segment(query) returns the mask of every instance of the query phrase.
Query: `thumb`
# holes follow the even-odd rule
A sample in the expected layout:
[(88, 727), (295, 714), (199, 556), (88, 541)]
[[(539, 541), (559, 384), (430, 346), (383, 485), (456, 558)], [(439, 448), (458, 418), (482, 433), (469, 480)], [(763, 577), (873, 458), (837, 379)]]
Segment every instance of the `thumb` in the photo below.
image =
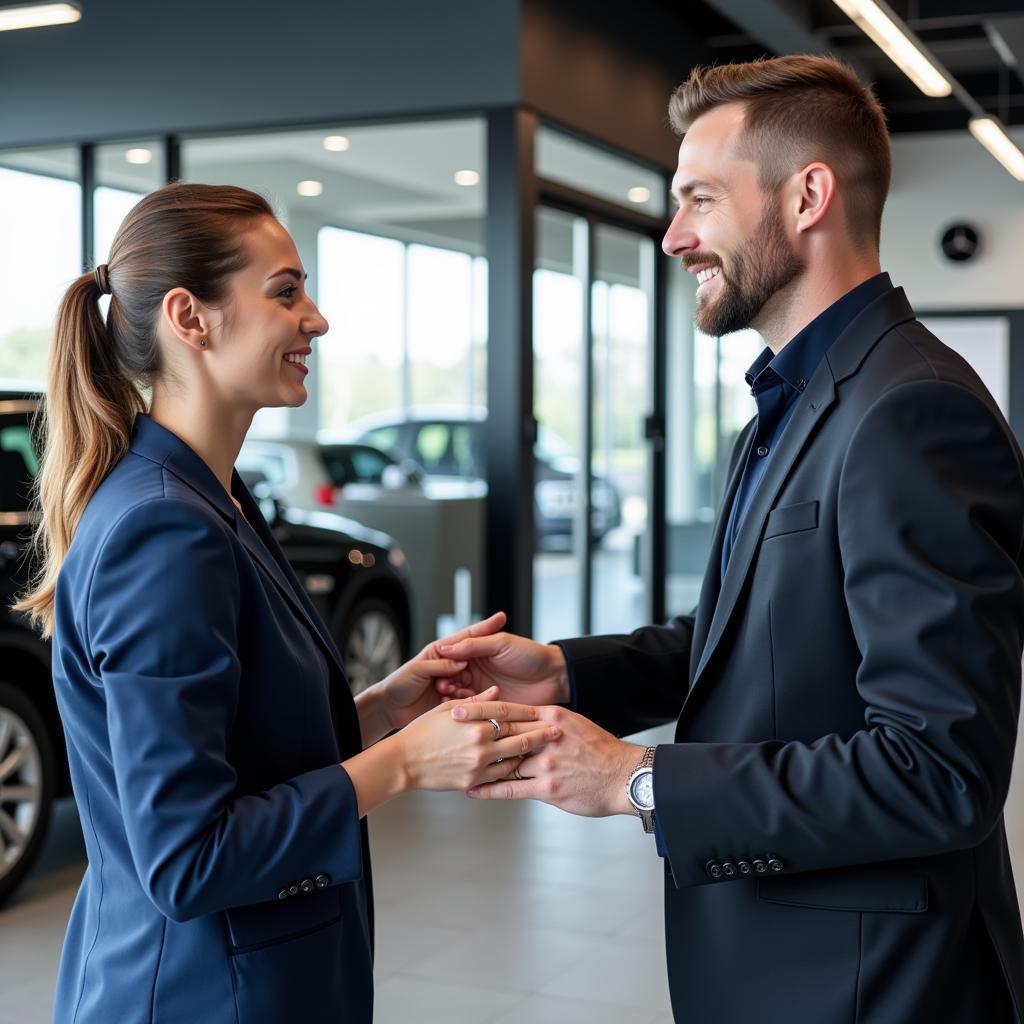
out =
[(486, 701), (491, 701), (497, 698), (500, 689), (497, 685), (493, 685), (488, 688), (466, 699), (463, 703)]

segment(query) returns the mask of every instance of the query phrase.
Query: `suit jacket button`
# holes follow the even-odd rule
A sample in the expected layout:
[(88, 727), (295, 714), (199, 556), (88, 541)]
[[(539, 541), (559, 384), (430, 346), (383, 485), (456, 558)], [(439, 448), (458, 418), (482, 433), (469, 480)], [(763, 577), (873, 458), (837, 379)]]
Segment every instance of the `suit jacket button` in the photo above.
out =
[(297, 895), (300, 891), (298, 885), (292, 884), (288, 889), (289, 895), (293, 896)]
[(736, 864), (730, 861), (726, 861), (721, 865), (724, 876), (731, 879), (737, 876), (737, 869)]
[(768, 866), (771, 871), (776, 873), (780, 872), (784, 869), (784, 865), (782, 861), (776, 858), (769, 859)]
[(303, 893), (309, 893), (313, 891), (315, 887), (313, 880), (309, 878), (305, 878), (300, 884), (300, 888)]
[(744, 860), (742, 860), (737, 863), (737, 867), (740, 875), (745, 877), (750, 876), (752, 872), (752, 868), (750, 863)]
[(765, 874), (768, 870), (768, 866), (767, 862), (761, 859), (757, 859), (753, 861), (753, 868), (756, 874)]
[(330, 883), (330, 877), (326, 874), (319, 874), (315, 880), (315, 884), (318, 889), (326, 888)]
[(706, 871), (713, 879), (717, 880), (721, 878), (723, 874), (723, 870), (722, 865), (715, 861), (709, 861), (706, 866)]
[(281, 900), (287, 899), (289, 896), (289, 891), (286, 889), (281, 889), (278, 894), (278, 899)]

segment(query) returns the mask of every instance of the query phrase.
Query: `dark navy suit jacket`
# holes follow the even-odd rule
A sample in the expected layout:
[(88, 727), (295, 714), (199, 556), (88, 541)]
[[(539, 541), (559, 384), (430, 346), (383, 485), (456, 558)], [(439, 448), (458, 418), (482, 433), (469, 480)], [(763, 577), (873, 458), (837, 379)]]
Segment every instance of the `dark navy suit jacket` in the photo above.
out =
[(232, 488), (246, 515), (241, 517), (207, 465), (181, 440), (146, 416), (138, 417), (130, 450), (102, 483), (87, 507), (58, 580), (53, 673), (89, 862), (69, 923), (56, 995), (57, 1024), (251, 1024), (369, 1022), (372, 1016), (372, 964), (368, 849), (351, 781), (339, 762), (361, 749), (358, 720), (336, 648), (236, 473)]
[[(1024, 469), (1019, 448), (992, 398), (969, 366), (917, 322), (901, 288), (876, 298), (839, 334), (804, 391), (742, 520), (723, 580), (720, 569), (725, 517), (720, 517), (696, 614), (622, 635), (561, 641), (574, 671), (577, 710), (623, 736), (676, 717), (676, 743), (658, 746), (653, 769), (656, 813), (667, 850), (666, 933), (670, 987), (677, 1020), (702, 1024), (1003, 1024), (1024, 1008), (1024, 941), (1003, 823), (1020, 706), (1021, 654), (1024, 643)], [(752, 423), (737, 440), (724, 507), (730, 508), (753, 432)]]

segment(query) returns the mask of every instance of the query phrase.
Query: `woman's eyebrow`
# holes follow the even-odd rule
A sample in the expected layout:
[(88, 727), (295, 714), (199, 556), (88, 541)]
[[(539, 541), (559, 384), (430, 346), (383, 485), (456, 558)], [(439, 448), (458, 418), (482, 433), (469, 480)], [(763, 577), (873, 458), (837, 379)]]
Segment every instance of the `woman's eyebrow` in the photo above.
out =
[(304, 274), (297, 269), (290, 267), (284, 267), (275, 272), (268, 277), (268, 280), (278, 276), (285, 275), (292, 276), (295, 280), (300, 281), (308, 279), (308, 274)]

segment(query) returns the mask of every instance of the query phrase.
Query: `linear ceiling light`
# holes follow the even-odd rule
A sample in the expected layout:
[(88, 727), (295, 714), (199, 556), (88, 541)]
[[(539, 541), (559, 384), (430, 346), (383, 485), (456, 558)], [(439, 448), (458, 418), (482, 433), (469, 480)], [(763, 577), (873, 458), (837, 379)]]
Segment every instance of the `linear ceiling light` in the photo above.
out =
[(952, 86), (945, 76), (926, 54), (921, 43), (895, 13), (881, 0), (833, 0), (883, 51), (914, 83), (922, 92), (931, 97), (943, 97), (951, 94)]
[(1004, 167), (1017, 181), (1024, 181), (1024, 154), (1008, 135), (1000, 122), (992, 117), (980, 117), (969, 120), (969, 129), (972, 134)]
[(0, 31), (9, 31), (74, 23), (80, 20), (82, 15), (79, 6), (74, 3), (28, 3), (14, 5), (0, 6)]

